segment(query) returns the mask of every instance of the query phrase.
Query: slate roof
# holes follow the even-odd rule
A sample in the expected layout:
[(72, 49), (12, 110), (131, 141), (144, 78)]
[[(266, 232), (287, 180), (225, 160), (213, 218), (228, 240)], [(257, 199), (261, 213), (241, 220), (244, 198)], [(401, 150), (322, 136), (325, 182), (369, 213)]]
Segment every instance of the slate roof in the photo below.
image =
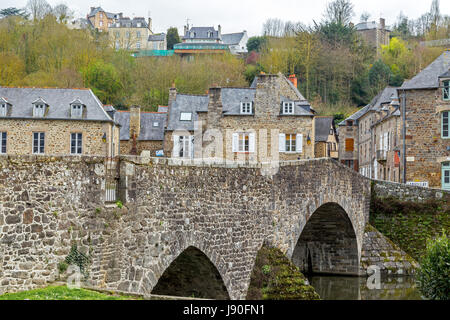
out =
[(345, 125), (346, 121), (350, 120), (357, 121), (363, 116), (370, 111), (381, 111), (383, 105), (388, 104), (392, 104), (394, 105), (398, 103), (392, 101), (398, 99), (398, 88), (394, 87), (387, 87), (381, 91), (378, 95), (374, 97), (370, 103), (347, 118), (343, 121), (338, 124), (341, 125)]
[[(355, 25), (355, 29), (358, 31), (374, 29), (382, 29), (380, 23), (375, 21), (371, 21), (369, 22), (362, 22)], [(387, 29), (386, 27), (385, 29)]]
[(244, 32), (242, 32), (238, 33), (224, 34), (222, 36), (222, 40), (224, 44), (231, 45), (235, 45), (240, 43), (245, 34)]
[(255, 100), (255, 96), (256, 90), (252, 88), (221, 88), (221, 94), (223, 109), (223, 115), (240, 115), (241, 107), (241, 102), (252, 102)]
[(0, 87), (0, 96), (5, 97), (12, 106), (10, 115), (5, 118), (25, 118), (40, 119), (33, 117), (33, 101), (43, 100), (48, 106), (48, 113), (43, 118), (55, 120), (72, 120), (71, 115), (70, 105), (74, 100), (78, 99), (83, 102), (86, 108), (85, 117), (80, 120), (99, 121), (105, 121), (112, 122), (112, 120), (105, 111), (101, 102), (90, 89), (68, 89), (46, 88), (22, 88)]
[[(137, 141), (151, 141), (153, 140), (160, 141), (164, 140), (164, 128), (167, 117), (167, 113), (141, 112), (140, 117), (140, 133)], [(130, 140), (130, 130), (129, 126), (130, 116), (130, 111), (120, 111), (116, 112), (114, 116), (116, 121), (121, 125), (120, 132), (120, 140)], [(154, 128), (153, 124), (154, 122), (158, 122), (159, 126)]]
[[(192, 27), (183, 37), (182, 39), (186, 40), (187, 39), (207, 39), (214, 40), (221, 39), (221, 36), (220, 36), (218, 31), (213, 28), (215, 27)], [(212, 37), (208, 37), (208, 32), (212, 32)], [(191, 36), (192, 31), (193, 32), (195, 33), (195, 37), (191, 37)]]
[[(115, 22), (111, 24), (110, 28), (114, 29), (114, 28), (148, 28), (148, 25), (146, 20), (142, 17), (138, 17), (131, 19), (128, 17), (124, 17), (126, 18), (121, 18), (116, 20)], [(142, 26), (138, 27), (138, 23), (142, 24), (140, 25)], [(119, 26), (119, 27), (117, 25), (118, 22)]]
[[(170, 114), (168, 119), (167, 130), (183, 130), (194, 131), (194, 122), (198, 120), (198, 112), (207, 112), (209, 100), (209, 95), (197, 95), (177, 94), (176, 100), (172, 102), (171, 107)], [(192, 116), (191, 121), (180, 121), (181, 112), (191, 112)]]
[(439, 78), (450, 78), (450, 67), (449, 70), (446, 71), (446, 72), (439, 76)]
[(318, 142), (327, 142), (330, 131), (333, 125), (333, 117), (315, 117), (315, 141)]
[(164, 41), (166, 38), (166, 34), (164, 33), (159, 34), (149, 35), (148, 41)]
[(405, 81), (400, 88), (405, 90), (416, 89), (433, 89), (439, 87), (439, 76), (440, 76), (449, 71), (450, 65), (450, 51), (446, 50), (440, 56), (429, 65), (410, 80)]
[(88, 15), (88, 17), (90, 17), (94, 16), (99, 12), (104, 12), (109, 19), (113, 19), (117, 18), (118, 14), (107, 12), (106, 12), (100, 7), (94, 7)]

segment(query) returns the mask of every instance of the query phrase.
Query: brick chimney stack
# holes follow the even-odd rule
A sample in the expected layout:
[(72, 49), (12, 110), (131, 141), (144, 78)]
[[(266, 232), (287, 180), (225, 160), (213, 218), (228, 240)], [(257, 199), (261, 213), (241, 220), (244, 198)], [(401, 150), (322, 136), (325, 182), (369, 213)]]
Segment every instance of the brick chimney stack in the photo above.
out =
[(290, 74), (288, 78), (297, 89), (298, 87), (298, 80), (295, 74)]
[(383, 31), (385, 28), (385, 19), (384, 18), (380, 18), (380, 26)]
[(221, 95), (221, 88), (216, 86), (214, 87), (209, 89), (209, 102), (207, 116), (207, 123), (208, 127), (213, 128), (218, 128), (220, 124), (220, 120), (222, 116), (223, 109)]
[(132, 140), (135, 134), (136, 140), (139, 136), (140, 132), (140, 107), (138, 106), (133, 106), (131, 107), (130, 108), (130, 121), (129, 125), (130, 135), (130, 140)]

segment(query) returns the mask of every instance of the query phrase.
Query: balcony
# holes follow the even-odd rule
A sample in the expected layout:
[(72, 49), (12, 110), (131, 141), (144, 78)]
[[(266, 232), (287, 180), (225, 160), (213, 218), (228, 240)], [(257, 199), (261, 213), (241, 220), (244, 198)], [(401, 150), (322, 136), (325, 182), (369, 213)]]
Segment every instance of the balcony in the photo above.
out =
[(378, 150), (376, 153), (376, 158), (378, 162), (385, 162), (387, 159), (387, 150)]

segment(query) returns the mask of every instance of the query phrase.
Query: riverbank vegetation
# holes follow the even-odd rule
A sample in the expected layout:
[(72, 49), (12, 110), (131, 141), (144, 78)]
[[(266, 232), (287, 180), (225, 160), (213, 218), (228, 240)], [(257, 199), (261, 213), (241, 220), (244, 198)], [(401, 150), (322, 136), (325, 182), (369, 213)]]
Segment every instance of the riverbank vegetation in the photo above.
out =
[(247, 299), (250, 300), (317, 300), (321, 298), (315, 291), (313, 287), (308, 284), (306, 279), (296, 266), (278, 249), (263, 246), (258, 253), (253, 271), (251, 277), (251, 282), (248, 290)]

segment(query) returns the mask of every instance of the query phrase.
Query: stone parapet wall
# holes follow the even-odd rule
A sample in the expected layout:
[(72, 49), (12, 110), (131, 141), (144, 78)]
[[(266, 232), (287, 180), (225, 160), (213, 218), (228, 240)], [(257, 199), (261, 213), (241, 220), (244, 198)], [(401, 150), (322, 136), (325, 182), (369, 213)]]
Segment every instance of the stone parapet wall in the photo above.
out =
[(443, 200), (450, 201), (450, 191), (443, 190), (439, 189), (427, 188), (416, 186), (407, 185), (399, 183), (384, 181), (377, 180), (373, 180), (373, 191), (376, 196), (380, 198), (393, 197), (403, 201), (416, 201), (421, 202), (429, 200)]

